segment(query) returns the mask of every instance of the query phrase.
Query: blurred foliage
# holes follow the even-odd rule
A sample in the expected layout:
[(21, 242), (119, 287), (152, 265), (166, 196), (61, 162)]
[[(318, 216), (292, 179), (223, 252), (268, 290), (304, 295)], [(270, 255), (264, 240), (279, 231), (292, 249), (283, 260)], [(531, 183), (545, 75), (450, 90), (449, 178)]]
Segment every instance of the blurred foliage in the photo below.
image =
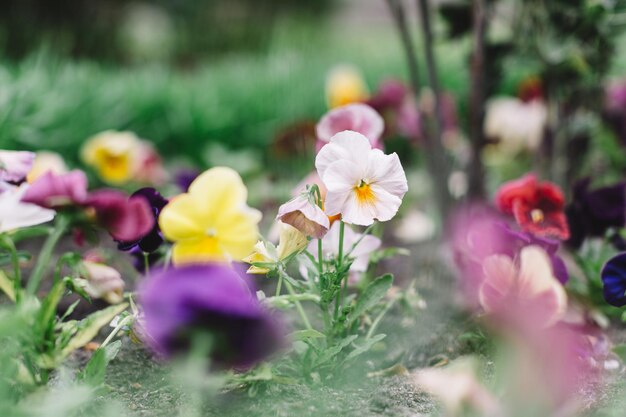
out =
[(52, 2), (48, 0), (7, 0), (0, 3), (0, 48), (9, 58), (22, 58), (38, 47), (45, 45), (56, 51), (76, 57), (85, 57), (108, 60), (133, 60), (147, 58), (170, 58), (177, 62), (187, 63), (202, 57), (211, 57), (221, 53), (245, 50), (265, 50), (272, 36), (271, 27), (276, 20), (285, 17), (295, 19), (321, 18), (332, 5), (333, 0), (300, 1), (296, 0), (159, 0), (77, 0)]

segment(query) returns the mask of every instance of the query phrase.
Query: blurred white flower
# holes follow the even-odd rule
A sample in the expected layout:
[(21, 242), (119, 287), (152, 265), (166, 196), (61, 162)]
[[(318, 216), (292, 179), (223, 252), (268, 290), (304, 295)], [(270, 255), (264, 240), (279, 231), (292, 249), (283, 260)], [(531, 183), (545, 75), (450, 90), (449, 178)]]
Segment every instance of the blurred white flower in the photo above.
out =
[(55, 211), (43, 208), (37, 205), (23, 202), (21, 200), (29, 185), (25, 184), (18, 187), (12, 186), (5, 184), (0, 184), (0, 233), (37, 225), (51, 221), (55, 215)]
[(86, 283), (85, 290), (91, 297), (104, 300), (111, 304), (120, 303), (123, 299), (122, 295), (125, 284), (119, 271), (105, 264), (93, 261), (85, 260), (82, 264), (87, 274), (84, 278), (86, 279)]
[(417, 243), (429, 240), (434, 237), (436, 230), (436, 226), (433, 220), (425, 213), (416, 209), (410, 209), (400, 220), (397, 224), (394, 231), (395, 237), (404, 243), (407, 244)]
[(491, 417), (500, 416), (500, 406), (493, 394), (486, 389), (478, 380), (476, 376), (476, 367), (471, 359), (459, 359), (445, 368), (432, 368), (420, 370), (413, 374), (413, 381), (416, 386), (434, 396), (440, 400), (445, 410), (445, 416), (452, 417), (462, 417), (468, 409), (483, 417)]
[(498, 140), (497, 148), (505, 154), (514, 155), (524, 150), (535, 151), (540, 147), (543, 138), (548, 116), (545, 104), (540, 100), (533, 100), (525, 102), (516, 98), (494, 98), (487, 105), (484, 127), (486, 138)]

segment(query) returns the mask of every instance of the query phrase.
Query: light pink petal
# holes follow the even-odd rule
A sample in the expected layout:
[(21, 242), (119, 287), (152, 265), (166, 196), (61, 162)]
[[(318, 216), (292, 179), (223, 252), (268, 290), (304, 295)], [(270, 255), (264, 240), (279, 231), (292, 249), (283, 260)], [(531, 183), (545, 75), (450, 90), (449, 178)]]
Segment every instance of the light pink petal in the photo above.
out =
[(359, 244), (352, 250), (351, 256), (355, 258), (354, 262), (352, 264), (350, 269), (351, 271), (362, 272), (366, 271), (369, 264), (369, 260), (371, 253), (377, 250), (381, 245), (381, 240), (374, 236), (368, 235), (363, 237)]
[(397, 213), (402, 202), (401, 198), (389, 192), (378, 184), (372, 184), (370, 187), (376, 198), (376, 200), (373, 205), (373, 209), (375, 214), (374, 217), (381, 222), (391, 220)]
[(377, 144), (384, 130), (384, 120), (373, 108), (368, 105), (360, 103), (355, 103), (333, 109), (324, 115), (316, 127), (317, 136), (320, 142), (329, 142), (334, 135), (342, 131), (349, 130), (360, 133), (366, 137), (372, 145)]
[(343, 131), (333, 136), (330, 143), (324, 146), (317, 155), (315, 165), (319, 175), (327, 186), (325, 179), (325, 173), (329, 166), (335, 162), (342, 160), (347, 160), (352, 162), (360, 169), (353, 174), (362, 179), (367, 165), (368, 158), (372, 148), (370, 143), (366, 137), (356, 132), (350, 131)]
[(366, 174), (366, 178), (369, 182), (377, 185), (383, 188), (388, 192), (398, 197), (402, 198), (408, 190), (408, 185), (405, 173), (397, 154), (385, 155), (381, 150), (373, 150), (370, 154)]

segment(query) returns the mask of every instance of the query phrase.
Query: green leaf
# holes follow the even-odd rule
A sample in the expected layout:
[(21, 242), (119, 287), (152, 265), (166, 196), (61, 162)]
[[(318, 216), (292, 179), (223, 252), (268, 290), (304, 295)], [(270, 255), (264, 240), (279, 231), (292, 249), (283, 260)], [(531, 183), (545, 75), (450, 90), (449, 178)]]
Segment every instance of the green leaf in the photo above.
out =
[(385, 274), (368, 285), (363, 292), (360, 297), (358, 297), (354, 310), (350, 314), (348, 318), (348, 324), (350, 325), (361, 316), (377, 304), (386, 294), (391, 287), (393, 282), (393, 275), (389, 274)]
[[(1, 254), (0, 255), (0, 266), (10, 265), (13, 262), (11, 254), (7, 253), (3, 253)], [(29, 261), (32, 257), (33, 256), (29, 253), (25, 251), (19, 251), (17, 252), (18, 262), (25, 262)]]
[(13, 282), (9, 279), (3, 271), (0, 271), (0, 290), (2, 290), (7, 296), (11, 301), (15, 302), (16, 298), (16, 296)]
[(90, 315), (76, 324), (77, 329), (76, 332), (59, 353), (63, 359), (73, 351), (84, 346), (92, 340), (97, 335), (101, 328), (110, 323), (116, 315), (118, 315), (128, 307), (128, 303), (124, 303), (116, 305), (110, 306), (102, 310), (96, 312)]
[(49, 235), (52, 230), (52, 228), (48, 226), (34, 226), (36, 227), (23, 228), (10, 233), (11, 240), (16, 243), (22, 240), (37, 237)]
[(379, 334), (367, 339), (366, 339), (362, 345), (358, 346), (355, 343), (355, 349), (346, 356), (344, 363), (370, 350), (372, 346), (384, 339), (386, 336), (386, 334)]
[(121, 341), (118, 340), (102, 348), (97, 349), (94, 353), (83, 371), (79, 376), (78, 379), (89, 385), (96, 387), (103, 384), (106, 374), (106, 369), (110, 361), (114, 359), (118, 353), (121, 347)]
[(311, 339), (320, 338), (324, 338), (325, 336), (324, 334), (316, 330), (312, 329), (308, 329), (306, 330), (302, 330), (293, 332), (288, 336), (294, 341), (301, 341)]
[(397, 256), (410, 256), (410, 251), (405, 248), (391, 247), (392, 248), (387, 248), (380, 250), (378, 250), (371, 254), (370, 259), (370, 264), (376, 264), (382, 260), (391, 258)]
[(355, 340), (359, 335), (350, 335), (342, 340), (337, 344), (321, 352), (315, 361), (315, 367), (322, 365), (331, 360), (336, 356), (347, 346)]

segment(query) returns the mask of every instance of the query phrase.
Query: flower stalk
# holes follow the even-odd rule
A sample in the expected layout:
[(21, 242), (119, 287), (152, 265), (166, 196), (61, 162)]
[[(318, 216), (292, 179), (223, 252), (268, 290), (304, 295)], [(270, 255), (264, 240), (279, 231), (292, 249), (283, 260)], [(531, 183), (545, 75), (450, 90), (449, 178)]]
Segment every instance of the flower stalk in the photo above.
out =
[(68, 228), (70, 221), (68, 217), (62, 215), (58, 215), (54, 228), (46, 240), (39, 255), (38, 259), (29, 279), (26, 289), (26, 294), (35, 295), (42, 281), (45, 270), (49, 263), (55, 247)]

